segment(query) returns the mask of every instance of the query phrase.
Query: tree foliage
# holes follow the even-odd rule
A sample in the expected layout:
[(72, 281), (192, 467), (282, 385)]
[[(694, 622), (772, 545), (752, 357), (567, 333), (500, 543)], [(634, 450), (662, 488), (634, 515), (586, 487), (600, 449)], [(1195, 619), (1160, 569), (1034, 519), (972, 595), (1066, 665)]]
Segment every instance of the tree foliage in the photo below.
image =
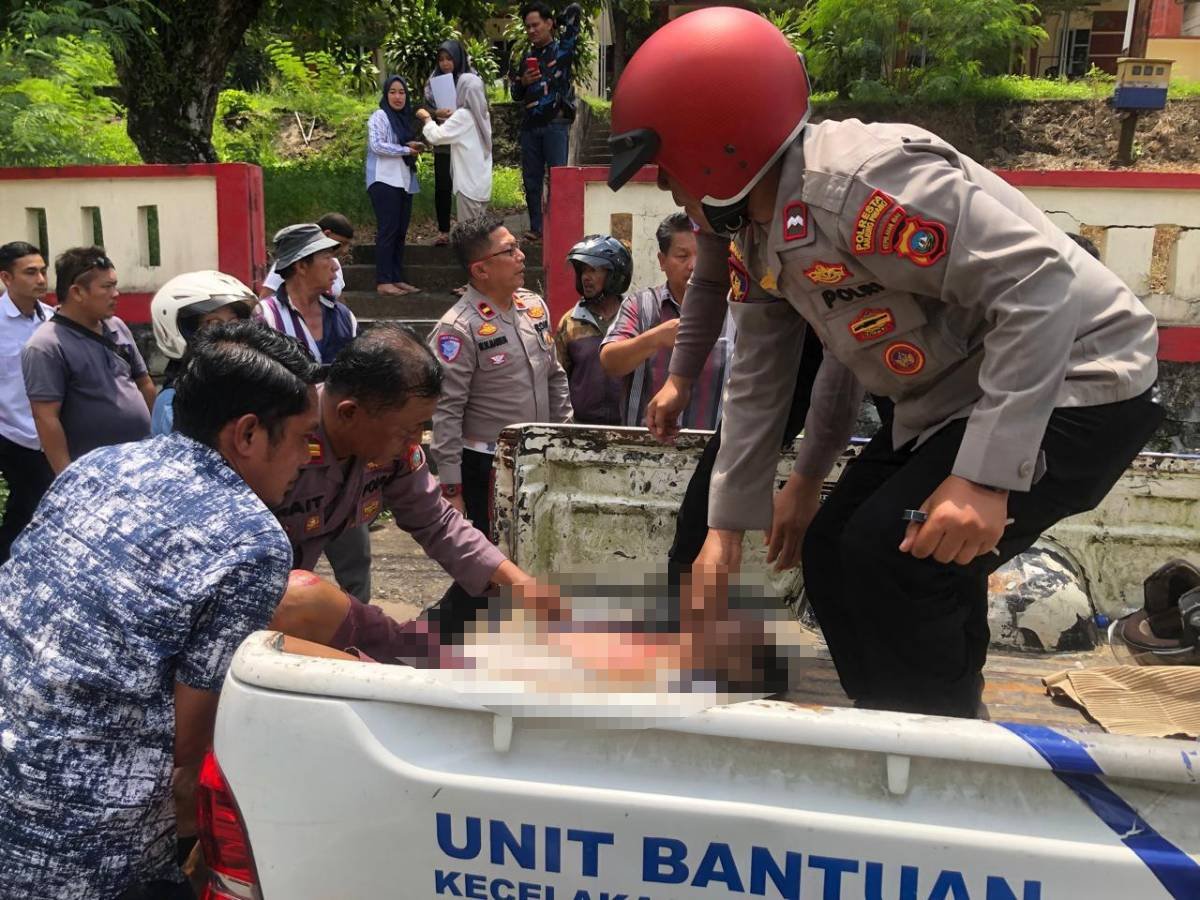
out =
[(835, 90), (843, 96), (870, 91), (869, 85), (876, 82), (886, 91), (918, 94), (924, 90), (945, 90), (947, 86), (981, 74), (1007, 73), (1015, 55), (1045, 39), (1046, 33), (1037, 23), (1039, 12), (1033, 4), (1012, 0), (818, 0), (787, 20), (787, 32), (806, 52), (813, 78), (820, 89)]

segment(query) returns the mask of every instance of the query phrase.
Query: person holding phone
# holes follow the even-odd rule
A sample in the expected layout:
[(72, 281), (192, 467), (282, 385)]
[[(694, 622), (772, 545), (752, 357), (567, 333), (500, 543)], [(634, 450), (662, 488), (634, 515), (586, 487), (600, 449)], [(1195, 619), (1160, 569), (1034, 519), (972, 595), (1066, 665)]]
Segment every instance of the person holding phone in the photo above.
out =
[[(521, 237), (528, 241), (540, 241), (543, 228), (542, 192), (548, 169), (567, 164), (570, 125), (575, 116), (575, 97), (570, 77), (577, 50), (582, 11), (578, 3), (570, 3), (557, 19), (548, 5), (540, 0), (523, 5), (520, 13), (530, 45), (517, 72), (511, 76), (511, 96), (525, 107), (519, 137), (521, 150), (522, 174), (530, 222), (529, 230)], [(562, 31), (555, 41), (555, 24), (562, 24)]]
[(366, 163), (367, 190), (377, 218), (376, 257), (376, 291), (381, 294), (401, 295), (417, 292), (421, 289), (405, 282), (403, 260), (414, 195), (419, 191), (416, 156), (427, 148), (420, 140), (406, 81), (394, 74), (385, 83), (379, 107), (369, 118)]

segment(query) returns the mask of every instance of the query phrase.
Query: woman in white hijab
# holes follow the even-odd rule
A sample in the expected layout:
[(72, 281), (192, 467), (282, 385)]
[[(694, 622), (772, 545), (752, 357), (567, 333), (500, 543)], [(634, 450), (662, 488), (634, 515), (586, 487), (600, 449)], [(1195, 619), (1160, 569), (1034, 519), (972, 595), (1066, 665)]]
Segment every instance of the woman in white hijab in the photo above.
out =
[(458, 79), (456, 93), (457, 108), (443, 124), (438, 125), (426, 110), (418, 110), (416, 114), (422, 123), (424, 139), (434, 145), (450, 145), (452, 179), (457, 199), (459, 222), (485, 213), (491, 197), (492, 185), (492, 132), (490, 114), (482, 80), (474, 73), (464, 72)]

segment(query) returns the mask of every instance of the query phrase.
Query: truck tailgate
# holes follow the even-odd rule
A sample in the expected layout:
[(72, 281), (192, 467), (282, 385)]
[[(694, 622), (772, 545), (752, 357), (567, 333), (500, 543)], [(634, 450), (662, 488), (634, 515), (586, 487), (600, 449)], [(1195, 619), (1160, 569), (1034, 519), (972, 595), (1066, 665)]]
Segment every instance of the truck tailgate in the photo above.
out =
[(436, 897), (559, 900), (748, 896), (938, 900), (1200, 897), (1200, 808), (1195, 743), (1136, 739), (1047, 728), (758, 701), (722, 707), (645, 730), (552, 726), (497, 715), (458, 695), (431, 672), (287, 655), (275, 649), (269, 633), (252, 635), (235, 657), (220, 704), (214, 748), (244, 817), (265, 898)]

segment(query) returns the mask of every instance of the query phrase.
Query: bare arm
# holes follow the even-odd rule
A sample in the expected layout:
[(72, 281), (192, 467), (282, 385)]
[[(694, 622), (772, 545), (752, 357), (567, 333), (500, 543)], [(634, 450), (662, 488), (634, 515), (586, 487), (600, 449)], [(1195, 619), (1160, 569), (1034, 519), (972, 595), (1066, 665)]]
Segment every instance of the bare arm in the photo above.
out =
[(151, 377), (146, 373), (134, 380), (136, 385), (142, 394), (148, 408), (152, 413), (157, 394), (157, 390)]
[(38, 437), (46, 457), (56, 475), (61, 473), (71, 462), (67, 440), (60, 419), (61, 402), (31, 400), (30, 404)]
[(679, 324), (679, 319), (671, 319), (663, 322), (635, 337), (610, 342), (601, 347), (600, 358), (601, 366), (609, 377), (622, 377), (630, 373), (661, 349), (673, 347)]
[(200, 762), (205, 752), (211, 744), (219, 693), (195, 689), (177, 681), (175, 685), (175, 730), (174, 757), (177, 768), (192, 765)]

